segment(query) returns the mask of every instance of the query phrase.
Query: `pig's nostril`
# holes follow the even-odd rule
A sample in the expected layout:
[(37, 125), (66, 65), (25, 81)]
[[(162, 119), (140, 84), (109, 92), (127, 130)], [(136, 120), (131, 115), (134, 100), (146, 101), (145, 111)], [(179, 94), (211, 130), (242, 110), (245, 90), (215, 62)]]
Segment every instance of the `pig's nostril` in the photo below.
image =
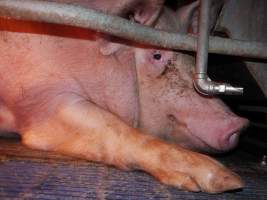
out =
[(239, 137), (243, 129), (247, 126), (248, 122), (248, 120), (247, 119), (239, 118), (238, 119), (235, 123), (235, 125), (236, 126), (232, 127), (232, 131), (229, 131), (228, 134), (223, 134), (225, 135), (221, 138), (220, 143), (221, 150), (230, 150), (234, 148), (238, 143), (239, 139)]
[(239, 134), (237, 133), (235, 133), (229, 137), (228, 141), (231, 146), (235, 146), (237, 143), (239, 138)]
[(227, 137), (222, 138), (222, 140), (220, 140), (219, 147), (221, 148), (218, 148), (222, 151), (227, 151), (233, 149), (238, 144), (239, 138), (239, 134), (240, 136), (239, 132), (234, 132), (236, 133), (233, 133)]

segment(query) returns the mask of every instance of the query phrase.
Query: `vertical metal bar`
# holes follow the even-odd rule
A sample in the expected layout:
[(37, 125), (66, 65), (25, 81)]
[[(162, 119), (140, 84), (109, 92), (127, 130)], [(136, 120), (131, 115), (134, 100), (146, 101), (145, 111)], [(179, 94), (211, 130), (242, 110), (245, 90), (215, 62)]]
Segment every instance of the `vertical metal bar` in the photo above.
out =
[(196, 66), (196, 73), (201, 75), (202, 76), (203, 74), (203, 78), (207, 76), (208, 55), (209, 43), (209, 31), (210, 17), (210, 13), (211, 1), (209, 0), (201, 0), (200, 8), (200, 12), (198, 28), (199, 35), (198, 33), (197, 47)]
[(194, 84), (194, 86), (199, 93), (206, 95), (227, 94), (234, 95), (238, 95), (243, 93), (243, 88), (232, 87), (231, 85), (224, 83), (217, 83), (210, 80), (207, 74), (208, 57), (209, 45), (209, 28), (211, 0), (201, 0), (200, 12), (199, 23), (199, 30), (197, 45), (197, 49), (196, 70), (195, 75), (193, 80)]

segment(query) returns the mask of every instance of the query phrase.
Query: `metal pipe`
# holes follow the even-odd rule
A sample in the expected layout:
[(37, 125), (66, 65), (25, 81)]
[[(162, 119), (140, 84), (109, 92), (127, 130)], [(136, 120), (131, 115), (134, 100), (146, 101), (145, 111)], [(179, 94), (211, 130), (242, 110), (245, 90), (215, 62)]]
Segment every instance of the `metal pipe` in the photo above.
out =
[(196, 70), (193, 81), (195, 87), (198, 92), (205, 95), (227, 94), (238, 95), (243, 93), (243, 88), (232, 87), (231, 85), (224, 83), (217, 83), (210, 80), (207, 74), (208, 59), (209, 39), (209, 33), (210, 13), (211, 1), (209, 0), (201, 0), (200, 11), (199, 24), (198, 45), (197, 49), (196, 66)]
[[(92, 29), (101, 32), (109, 34), (126, 39), (138, 42), (171, 49), (191, 51), (196, 51), (197, 47), (197, 38), (193, 36), (174, 33), (170, 33), (153, 29), (121, 18), (116, 16), (110, 16), (94, 10), (71, 5), (52, 2), (33, 0), (0, 0), (0, 16), (10, 18), (21, 20), (27, 20), (68, 25)], [(210, 37), (210, 41), (209, 52), (214, 53), (247, 57), (267, 59), (267, 43), (253, 42), (226, 39), (217, 37)]]
[(197, 48), (196, 65), (196, 74), (198, 74), (202, 76), (206, 76), (207, 72), (208, 59), (209, 39), (209, 33), (210, 15), (210, 11), (211, 1), (209, 0), (201, 0), (200, 9), (199, 23), (198, 32)]

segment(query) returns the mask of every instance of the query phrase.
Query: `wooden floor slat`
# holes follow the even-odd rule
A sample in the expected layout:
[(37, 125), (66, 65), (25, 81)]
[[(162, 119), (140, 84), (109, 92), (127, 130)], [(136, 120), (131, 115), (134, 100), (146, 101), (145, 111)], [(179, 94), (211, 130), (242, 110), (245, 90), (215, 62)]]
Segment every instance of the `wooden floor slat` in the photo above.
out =
[(0, 139), (0, 199), (62, 199), (66, 200), (71, 199), (119, 199), (123, 200), (128, 199), (140, 200), (153, 199), (175, 199), (204, 200), (209, 199), (216, 200), (235, 199), (239, 200), (249, 199), (262, 200), (267, 199), (267, 167), (260, 165), (259, 159), (254, 157), (249, 154), (239, 151), (227, 156), (218, 159), (242, 176), (246, 183), (246, 187), (243, 190), (231, 193), (227, 193), (216, 195), (210, 195), (203, 193), (191, 193), (182, 191), (159, 184), (154, 178), (142, 172), (124, 172), (117, 169), (100, 164), (93, 163), (56, 154), (31, 150), (24, 147), (17, 141)]

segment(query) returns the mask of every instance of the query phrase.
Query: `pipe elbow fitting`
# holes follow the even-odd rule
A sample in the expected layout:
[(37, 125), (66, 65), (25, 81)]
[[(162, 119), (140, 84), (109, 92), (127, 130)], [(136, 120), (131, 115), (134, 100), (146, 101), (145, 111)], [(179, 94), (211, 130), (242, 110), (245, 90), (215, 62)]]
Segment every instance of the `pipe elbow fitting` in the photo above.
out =
[(208, 76), (204, 74), (196, 74), (193, 80), (194, 86), (196, 90), (200, 93), (204, 95), (216, 95), (220, 94), (237, 95), (243, 94), (243, 88), (239, 87), (234, 87), (229, 84), (223, 83), (218, 83), (211, 80), (210, 80)]

